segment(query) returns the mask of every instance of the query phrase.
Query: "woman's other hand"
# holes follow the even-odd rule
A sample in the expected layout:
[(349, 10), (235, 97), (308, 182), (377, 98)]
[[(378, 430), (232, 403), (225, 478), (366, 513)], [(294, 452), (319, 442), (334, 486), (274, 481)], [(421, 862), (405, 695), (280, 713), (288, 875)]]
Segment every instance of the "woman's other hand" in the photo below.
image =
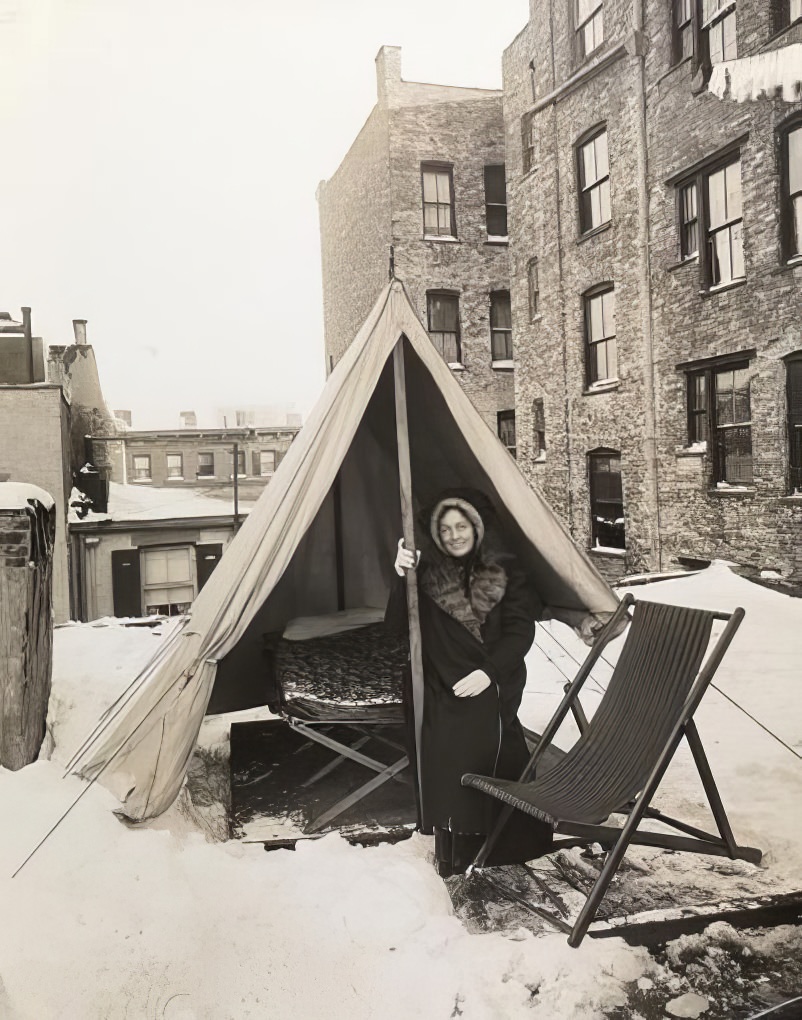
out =
[(468, 674), (456, 683), (453, 688), (453, 693), (459, 697), (472, 697), (481, 693), (489, 687), (491, 683), (490, 677), (482, 670), (478, 669)]
[(416, 569), (420, 559), (420, 551), (413, 552), (405, 548), (404, 541), (402, 537), (398, 543), (398, 550), (394, 565), (394, 569), (399, 576), (403, 576), (406, 571)]

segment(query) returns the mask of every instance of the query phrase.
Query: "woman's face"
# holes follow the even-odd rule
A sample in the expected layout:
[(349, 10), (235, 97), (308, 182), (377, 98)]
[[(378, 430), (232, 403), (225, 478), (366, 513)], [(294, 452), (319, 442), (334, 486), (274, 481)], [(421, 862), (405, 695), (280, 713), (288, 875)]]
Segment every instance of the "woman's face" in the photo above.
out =
[(443, 547), (450, 556), (459, 558), (467, 555), (473, 550), (475, 543), (475, 534), (473, 526), (466, 516), (459, 509), (450, 508), (441, 516), (439, 524), (439, 536)]

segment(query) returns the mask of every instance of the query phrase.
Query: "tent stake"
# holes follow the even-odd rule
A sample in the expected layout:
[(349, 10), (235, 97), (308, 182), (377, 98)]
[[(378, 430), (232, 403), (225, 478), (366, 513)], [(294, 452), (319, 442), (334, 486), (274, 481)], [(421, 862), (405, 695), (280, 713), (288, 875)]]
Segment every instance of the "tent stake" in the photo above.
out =
[[(405, 548), (415, 551), (414, 517), (405, 374), (404, 345), (405, 338), (402, 334), (393, 351), (397, 440), (402, 526)], [(420, 762), (424, 691), (417, 579), (415, 570), (406, 571), (406, 589), (409, 626), (410, 660), (415, 728), (415, 743), (419, 813), (422, 812), (422, 786)]]

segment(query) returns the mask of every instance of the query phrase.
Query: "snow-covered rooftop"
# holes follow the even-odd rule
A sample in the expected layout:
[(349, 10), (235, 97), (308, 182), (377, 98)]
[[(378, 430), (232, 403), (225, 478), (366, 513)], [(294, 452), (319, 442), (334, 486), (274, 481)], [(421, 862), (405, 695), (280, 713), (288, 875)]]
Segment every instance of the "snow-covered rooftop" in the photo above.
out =
[[(83, 518), (79, 517), (74, 507), (70, 509), (69, 523), (112, 521), (127, 522), (148, 521), (181, 518), (216, 517), (230, 517), (234, 511), (233, 499), (226, 499), (207, 496), (192, 489), (159, 487), (111, 482), (109, 492), (108, 513), (102, 514), (91, 511)], [(239, 513), (244, 514), (250, 510), (253, 504), (239, 502)]]
[(0, 510), (10, 510), (27, 509), (31, 501), (39, 501), (48, 511), (52, 508), (55, 502), (52, 496), (42, 488), (31, 483), (21, 482), (0, 482)]

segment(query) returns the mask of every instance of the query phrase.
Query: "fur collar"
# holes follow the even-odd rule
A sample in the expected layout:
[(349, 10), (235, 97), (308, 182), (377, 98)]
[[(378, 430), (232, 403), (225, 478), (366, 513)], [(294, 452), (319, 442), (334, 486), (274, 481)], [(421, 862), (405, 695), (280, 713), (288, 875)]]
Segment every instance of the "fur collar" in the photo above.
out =
[(507, 574), (503, 566), (494, 559), (480, 555), (475, 556), (467, 567), (468, 575), (466, 579), (466, 566), (452, 557), (438, 556), (427, 566), (422, 578), (422, 589), (446, 613), (469, 630), (481, 642), (481, 628), (489, 614), (505, 595), (507, 583)]

